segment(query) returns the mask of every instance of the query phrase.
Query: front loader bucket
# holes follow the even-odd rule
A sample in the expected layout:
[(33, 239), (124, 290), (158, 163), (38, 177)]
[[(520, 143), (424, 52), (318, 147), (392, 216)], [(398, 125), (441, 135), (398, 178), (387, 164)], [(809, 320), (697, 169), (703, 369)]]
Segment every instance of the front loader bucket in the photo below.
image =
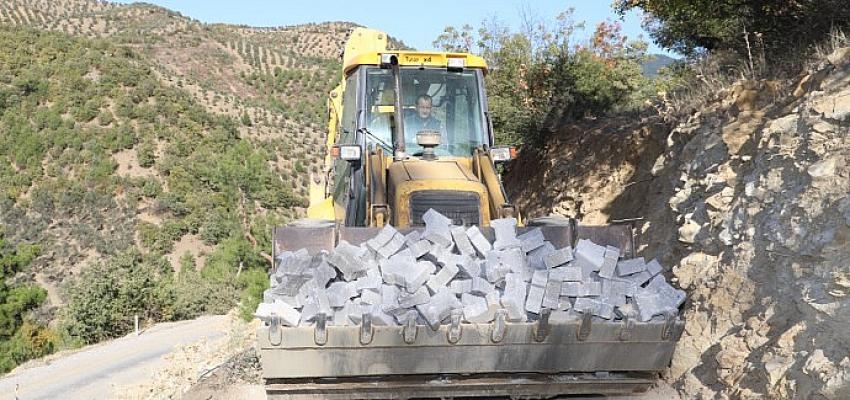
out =
[[(371, 323), (349, 326), (329, 325), (324, 317), (310, 326), (283, 327), (278, 319), (263, 325), (257, 330), (258, 350), (269, 399), (351, 399), (460, 397), (464, 396), (542, 398), (568, 394), (626, 394), (646, 391), (669, 365), (676, 346), (684, 330), (684, 323), (677, 315), (658, 316), (648, 321), (630, 319), (606, 320), (586, 314), (584, 318), (550, 321), (548, 316), (535, 321), (509, 322), (503, 308), (492, 323), (461, 323), (460, 319), (435, 327), (417, 324), (378, 326)], [(305, 248), (312, 254), (331, 250), (342, 240), (358, 245), (376, 236), (381, 228), (325, 226), (292, 226), (274, 229), (274, 253)], [(634, 256), (633, 228), (629, 225), (585, 226), (571, 222), (566, 224), (519, 227), (517, 234), (540, 227), (545, 239), (557, 248), (575, 245), (578, 239), (589, 239), (599, 244), (619, 247), (623, 257)], [(490, 227), (480, 227), (481, 232), (492, 242), (495, 234)], [(398, 229), (403, 235), (423, 227)]]

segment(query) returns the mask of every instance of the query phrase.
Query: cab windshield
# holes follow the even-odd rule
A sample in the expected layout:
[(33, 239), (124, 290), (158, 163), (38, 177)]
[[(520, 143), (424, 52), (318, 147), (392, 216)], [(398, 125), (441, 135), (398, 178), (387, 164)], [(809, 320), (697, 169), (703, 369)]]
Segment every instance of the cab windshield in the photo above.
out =
[[(402, 99), (402, 113), (404, 120), (406, 153), (413, 155), (421, 154), (422, 148), (416, 144), (416, 134), (421, 131), (440, 132), (441, 143), (435, 150), (436, 155), (461, 156), (470, 156), (474, 149), (486, 143), (486, 133), (479, 94), (479, 75), (475, 70), (449, 71), (444, 68), (423, 69), (417, 68), (401, 68), (400, 73)], [(392, 71), (388, 69), (370, 68), (366, 74), (366, 93), (367, 127), (372, 134), (386, 143), (392, 143), (391, 129), (394, 125), (394, 95)]]

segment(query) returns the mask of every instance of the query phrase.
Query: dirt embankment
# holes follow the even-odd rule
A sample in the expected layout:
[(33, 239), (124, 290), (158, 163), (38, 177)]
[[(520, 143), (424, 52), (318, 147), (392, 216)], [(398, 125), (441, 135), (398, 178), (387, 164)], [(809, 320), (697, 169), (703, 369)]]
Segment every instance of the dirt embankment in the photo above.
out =
[(781, 91), (763, 81), (746, 81), (718, 91), (717, 97), (684, 119), (670, 123), (654, 117), (585, 122), (560, 128), (541, 158), (523, 154), (505, 179), (510, 193), (526, 215), (560, 214), (575, 217), (588, 224), (635, 218), (644, 256), (660, 258), (668, 276), (689, 293), (685, 307), (686, 329), (665, 382), (677, 389), (683, 398), (850, 398), (850, 164), (850, 49), (838, 49), (816, 69)]

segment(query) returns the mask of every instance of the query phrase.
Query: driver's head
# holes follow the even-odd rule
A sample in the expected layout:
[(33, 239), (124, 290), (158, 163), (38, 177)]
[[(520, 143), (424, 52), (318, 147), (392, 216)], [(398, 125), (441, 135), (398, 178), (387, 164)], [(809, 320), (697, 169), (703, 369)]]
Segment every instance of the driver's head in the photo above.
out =
[(432, 103), (432, 99), (429, 95), (425, 94), (421, 95), (417, 98), (416, 105), (416, 109), (418, 114), (420, 118), (425, 119), (431, 116)]

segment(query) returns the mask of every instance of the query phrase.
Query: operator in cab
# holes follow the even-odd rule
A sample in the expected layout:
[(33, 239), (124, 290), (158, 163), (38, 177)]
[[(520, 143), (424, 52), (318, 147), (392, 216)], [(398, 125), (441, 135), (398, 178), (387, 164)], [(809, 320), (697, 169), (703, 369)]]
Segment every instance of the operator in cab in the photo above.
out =
[(433, 103), (431, 96), (423, 94), (417, 97), (416, 104), (416, 112), (405, 119), (404, 123), (405, 129), (408, 133), (406, 136), (414, 137), (417, 132), (425, 130), (436, 131), (441, 133), (442, 143), (446, 143), (446, 136), (444, 127), (441, 121), (435, 117), (432, 111)]

